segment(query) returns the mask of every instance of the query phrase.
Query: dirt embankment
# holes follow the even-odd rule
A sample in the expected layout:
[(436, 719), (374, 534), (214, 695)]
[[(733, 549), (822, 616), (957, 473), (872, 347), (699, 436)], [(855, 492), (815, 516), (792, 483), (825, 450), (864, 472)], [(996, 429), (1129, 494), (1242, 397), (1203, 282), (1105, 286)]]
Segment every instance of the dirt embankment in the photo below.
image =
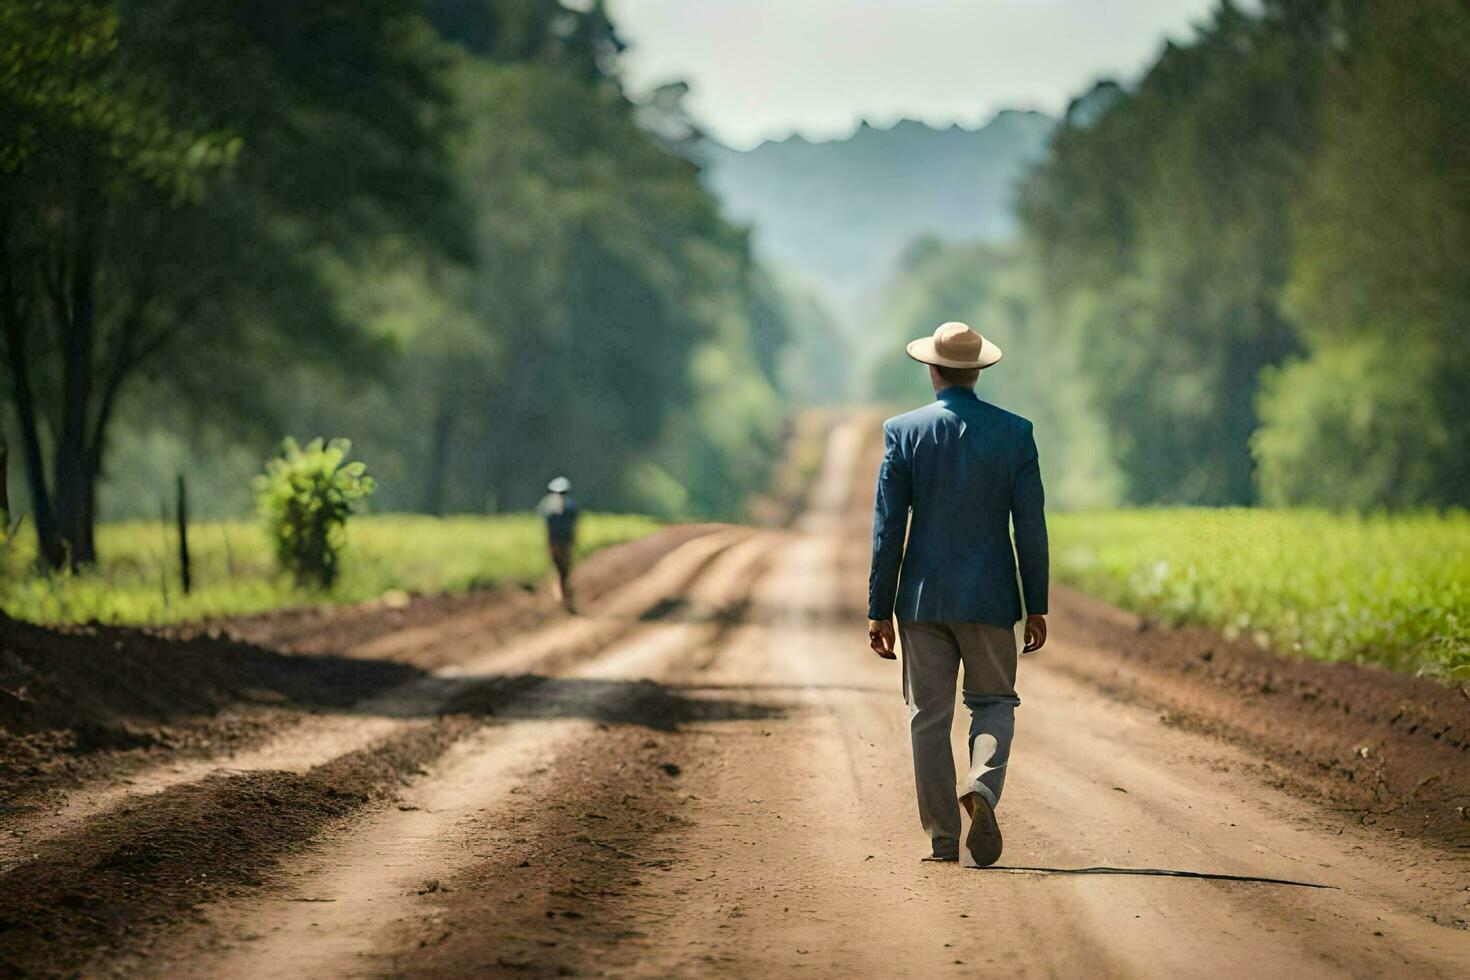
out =
[(0, 805), (35, 797), (43, 791), (165, 756), (224, 752), (247, 744), (304, 712), (339, 709), (416, 677), (422, 672), (409, 665), (385, 661), (366, 661), (335, 655), (296, 657), (228, 638), (172, 637), (136, 629), (89, 627), (56, 630), (31, 625), (0, 618)]
[(1470, 697), (1464, 689), (1367, 665), (1325, 663), (1280, 656), (1245, 641), (1229, 641), (1215, 631), (1195, 628), (1167, 629), (1070, 590), (1060, 590), (1053, 618), (1053, 630), (1086, 647), (1086, 658), (1048, 661), (1048, 666), (1093, 684), (1113, 697), (1141, 702), (1163, 710), (1171, 723), (1223, 737), (1258, 752), (1272, 782), (1288, 783), (1296, 792), (1359, 815), (1361, 822), (1470, 849)]
[[(344, 710), (355, 703), (411, 681), (454, 658), (458, 646), (442, 632), (451, 622), (462, 635), (509, 635), (565, 615), (549, 591), (512, 585), (467, 595), (415, 597), (404, 604), (379, 601), (347, 606), (309, 607), (260, 616), (159, 630), (98, 626), (47, 628), (0, 616), (0, 806), (13, 812), (41, 802), (63, 788), (169, 760), (226, 753), (246, 747), (310, 714)], [(576, 571), (576, 588), (589, 601), (638, 576), (683, 542), (711, 532), (717, 524), (670, 527), (649, 537), (595, 553)], [(425, 633), (436, 633), (436, 643), (419, 642)]]
[[(357, 604), (309, 606), (202, 624), (186, 632), (222, 631), (266, 647), (300, 653), (318, 653), (351, 650), (354, 657), (395, 655), (402, 647), (375, 645), (386, 638), (399, 637), (418, 628), (437, 629), (446, 619), (473, 615), (475, 629), (511, 632), (526, 629), (562, 615), (562, 610), (549, 588), (514, 583), (464, 594), (380, 599)], [(639, 575), (679, 545), (725, 526), (717, 524), (688, 524), (668, 527), (644, 538), (604, 549), (589, 556), (574, 572), (574, 587), (577, 597), (590, 602)], [(415, 655), (415, 665), (429, 669), (454, 659), (444, 651), (436, 661)]]
[[(395, 611), (369, 605), (344, 652), (283, 653), (209, 630), (159, 632), (91, 627), (58, 630), (5, 621), (0, 639), (8, 698), (0, 719), (0, 754), (11, 852), (0, 866), (0, 975), (70, 975), (119, 955), (144, 955), (165, 928), (185, 923), (204, 905), (251, 893), (308, 843), (346, 830), (365, 811), (389, 808), (449, 747), (504, 714), (507, 719), (534, 718), (551, 708), (600, 718), (618, 705), (641, 716), (679, 718), (681, 701), (651, 683), (616, 686), (559, 681), (540, 675), (486, 675), (447, 684), (427, 669), (466, 651), (455, 636), (490, 628), (521, 636), (542, 624), (571, 637), (584, 625), (600, 636), (639, 625), (641, 619), (558, 623), (563, 614), (549, 596), (504, 593), (466, 598), (428, 599)], [(585, 564), (577, 581), (588, 602), (641, 576), (663, 557), (714, 527), (680, 527), (601, 553)], [(237, 749), (292, 730), (313, 713), (345, 735), (323, 740), (323, 762), (303, 768), (230, 767)], [(292, 635), (280, 621), (300, 624), (305, 645), (320, 644), (324, 635), (310, 612), (267, 618), (278, 640)], [(65, 805), (92, 788), (121, 783), (110, 802), (71, 814)], [(176, 781), (155, 778), (161, 770), (194, 771), (178, 764), (190, 756), (205, 760), (205, 769)], [(403, 692), (422, 688), (434, 696), (403, 715)], [(363, 721), (381, 735), (345, 752)], [(685, 563), (684, 584), (697, 582), (709, 563)], [(392, 660), (386, 641), (405, 644), (405, 661)], [(128, 774), (154, 775), (133, 791)], [(702, 551), (718, 554), (737, 533)], [(433, 643), (411, 638), (437, 628)], [(258, 621), (238, 627), (260, 636)]]

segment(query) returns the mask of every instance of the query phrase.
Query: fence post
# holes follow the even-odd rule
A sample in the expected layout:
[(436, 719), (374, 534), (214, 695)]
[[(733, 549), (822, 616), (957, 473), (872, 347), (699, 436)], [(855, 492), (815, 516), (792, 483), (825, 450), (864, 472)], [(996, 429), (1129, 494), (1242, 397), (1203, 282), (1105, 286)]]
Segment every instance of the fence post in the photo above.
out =
[(184, 475), (180, 472), (177, 476), (177, 491), (176, 514), (178, 533), (182, 590), (187, 596), (191, 589), (191, 566), (188, 542), (187, 503)]
[(160, 584), (164, 614), (167, 614), (169, 607), (169, 596), (167, 567), (168, 537), (168, 519), (166, 498), (161, 495), (159, 499), (160, 507), (160, 525), (163, 547), (159, 568)]

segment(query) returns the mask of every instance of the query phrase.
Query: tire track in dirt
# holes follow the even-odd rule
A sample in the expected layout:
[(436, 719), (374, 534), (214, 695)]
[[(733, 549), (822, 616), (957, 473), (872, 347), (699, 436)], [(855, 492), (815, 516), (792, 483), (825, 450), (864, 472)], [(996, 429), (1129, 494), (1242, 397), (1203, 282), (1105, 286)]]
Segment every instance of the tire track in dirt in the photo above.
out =
[[(1004, 863), (1037, 867), (1151, 866), (1322, 881), (1339, 890), (1317, 891), (1256, 883), (1110, 876), (1036, 876), (917, 864), (924, 842), (913, 821), (907, 740), (896, 669), (863, 651), (860, 624), (836, 625), (838, 575), (853, 532), (819, 513), (803, 525), (808, 536), (782, 549), (749, 609), (705, 671), (676, 660), (664, 678), (679, 689), (689, 677), (705, 693), (783, 713), (687, 726), (679, 736), (682, 795), (649, 780), (647, 757), (632, 740), (613, 741), (624, 769), (603, 781), (581, 756), (551, 762), (523, 809), (508, 811), (520, 849), (420, 899), (428, 909), (373, 960), (374, 968), (397, 975), (549, 976), (567, 972), (620, 976), (935, 976), (998, 972), (1016, 976), (1386, 975), (1457, 976), (1470, 961), (1470, 935), (1425, 917), (1452, 912), (1465, 901), (1453, 878), (1403, 869), (1397, 857), (1423, 847), (1398, 848), (1357, 827), (1324, 833), (1313, 808), (1260, 782), (1242, 750), (1162, 723), (1150, 710), (1109, 701), (1032, 657), (1023, 662), (1018, 739), (1002, 817), (1009, 843)], [(625, 819), (587, 813), (603, 789), (637, 797)], [(1050, 657), (1080, 656), (1058, 635)], [(834, 491), (827, 506), (848, 507)]]
[(690, 540), (659, 561), (643, 575), (609, 595), (583, 618), (559, 621), (523, 636), (503, 637), (464, 651), (469, 661), (440, 669), (357, 704), (345, 711), (281, 720), (280, 730), (261, 744), (225, 755), (176, 761), (129, 774), (125, 781), (72, 791), (42, 811), (6, 821), (7, 840), (0, 840), (0, 872), (18, 865), (43, 842), (127, 801), (213, 776), (263, 770), (302, 772), (391, 736), (409, 720), (438, 714), (462, 682), (454, 679), (494, 672), (559, 671), (637, 629), (648, 612), (694, 585), (721, 552), (749, 535), (745, 529), (731, 529)]
[[(435, 765), (433, 774), (405, 792), (399, 808), (381, 811), (326, 839), (277, 877), (283, 884), (267, 893), (219, 904), (205, 912), (210, 923), (147, 957), (126, 961), (129, 973), (252, 976), (392, 970), (400, 943), (388, 941), (386, 954), (373, 955), (405, 917), (417, 925), (409, 947), (440, 945), (455, 931), (443, 922), (420, 918), (421, 896), (460, 894), (468, 890), (466, 863), (505, 847), (506, 810), (522, 799), (524, 780), (571, 767), (603, 765), (601, 792), (617, 785), (617, 775), (606, 771), (611, 760), (626, 761), (619, 748), (632, 730), (668, 730), (692, 719), (763, 716), (763, 709), (742, 702), (694, 701), (643, 678), (705, 646), (720, 629), (723, 610), (747, 592), (782, 535), (771, 533), (751, 537), (720, 553), (709, 573), (691, 585), (688, 605), (708, 612), (662, 622), (654, 620), (561, 677), (534, 677), (511, 696), (489, 706), (495, 722), (459, 743)], [(486, 688), (467, 688), (457, 706), (485, 707)], [(517, 847), (498, 852), (498, 868), (528, 852)], [(659, 767), (653, 771), (661, 781), (673, 779)], [(601, 850), (602, 841), (585, 847)]]
[(398, 787), (479, 724), (468, 717), (418, 723), (408, 732), (300, 773), (273, 771), (214, 776), (159, 792), (114, 810), (36, 846), (33, 857), (0, 876), (0, 975), (64, 976), (84, 967), (95, 956), (110, 958), (162, 923), (190, 915), (197, 905), (260, 884), (280, 858), (305, 844), (325, 827), (370, 804), (392, 798)]
[[(125, 796), (99, 799), (91, 813), (78, 806), (71, 824), (48, 823), (44, 840), (29, 839), (19, 860), (0, 877), (0, 963), (8, 973), (68, 972), (98, 952), (106, 959), (147, 944), (149, 934), (198, 904), (259, 885), (277, 861), (335, 822), (393, 797), (448, 748), (481, 728), (486, 719), (503, 712), (534, 716), (536, 703), (548, 702), (548, 677), (488, 674), (492, 666), (516, 670), (588, 659), (603, 645), (654, 629), (643, 617), (655, 598), (698, 588), (723, 555), (748, 541), (748, 531), (689, 542), (690, 554), (673, 555), (645, 581), (637, 579), (600, 606), (593, 619), (575, 620), (529, 636), (526, 645), (484, 654), (467, 667), (422, 680), (358, 706), (362, 716), (326, 719), (318, 740), (302, 745), (299, 728), (284, 735), (278, 752), (258, 755), (259, 770), (243, 772), (239, 756), (230, 770), (189, 771), (185, 766), (161, 774), (162, 786), (127, 786)], [(297, 772), (278, 765), (292, 757), (299, 762)]]
[[(830, 625), (856, 527), (828, 520), (846, 506), (836, 491), (803, 528), (815, 538), (783, 552), (761, 601), (777, 611), (765, 636), (756, 623), (729, 646), (709, 680), (723, 695), (756, 697), (790, 709), (766, 742), (749, 722), (734, 722), (706, 742), (707, 762), (685, 771), (692, 794), (658, 846), (678, 863), (629, 894), (640, 910), (641, 934), (580, 949), (575, 968), (621, 976), (705, 975), (934, 976), (995, 972), (1018, 976), (1382, 975), (1459, 976), (1470, 963), (1470, 934), (1450, 924), (1465, 906), (1470, 877), (1440, 862), (1433, 848), (1389, 841), (1356, 827), (1321, 828), (1315, 808), (1260, 782), (1247, 751), (1162, 723), (1152, 711), (1112, 702), (1032, 657), (1022, 662), (1018, 735), (1002, 818), (1008, 841), (1004, 864), (1046, 867), (1151, 866), (1321, 881), (1339, 890), (1317, 891), (1252, 883), (1107, 876), (1039, 877), (917, 864), (924, 842), (914, 822), (906, 727), (895, 665), (879, 661), (862, 649), (860, 612), (843, 630)], [(1081, 656), (1062, 634), (1045, 657)], [(843, 589), (861, 594), (856, 575)]]
[[(860, 609), (850, 608), (865, 569), (867, 502), (860, 493), (872, 426), (858, 418), (833, 431), (823, 469), (795, 534), (754, 534), (724, 549), (682, 595), (654, 594), (594, 657), (573, 658), (553, 675), (485, 674), (493, 650), (437, 675), (448, 705), (475, 722), (394, 799), (371, 799), (280, 855), (282, 864), (164, 923), (142, 926), (152, 946), (127, 937), (81, 970), (146, 975), (815, 976), (1210, 976), (1223, 974), (1464, 976), (1470, 964), (1470, 932), (1450, 925), (1465, 912), (1470, 877), (1422, 844), (1390, 841), (1265, 782), (1251, 751), (1167, 722), (1145, 704), (1112, 698), (1068, 669), (1092, 656), (1088, 640), (1057, 631), (1043, 656), (1022, 660), (1017, 736), (1001, 819), (1011, 868), (1156, 867), (1324, 882), (1335, 891), (1159, 877), (1043, 875), (917, 863), (926, 843), (914, 824), (909, 750), (897, 668), (864, 650)], [(534, 642), (493, 661), (502, 672), (539, 655)]]

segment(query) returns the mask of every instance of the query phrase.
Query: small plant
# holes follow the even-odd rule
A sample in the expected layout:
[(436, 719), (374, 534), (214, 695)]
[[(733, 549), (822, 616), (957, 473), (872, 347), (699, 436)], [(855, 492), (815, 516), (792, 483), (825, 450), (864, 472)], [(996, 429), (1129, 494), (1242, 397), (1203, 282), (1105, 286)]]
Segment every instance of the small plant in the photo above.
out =
[(266, 463), (266, 472), (254, 482), (258, 511), (264, 517), (280, 568), (291, 574), (298, 586), (330, 589), (338, 577), (340, 552), (345, 544), (345, 522), (357, 505), (374, 491), (375, 483), (361, 462), (345, 462), (351, 445), (347, 439), (314, 439), (303, 448), (289, 437), (283, 442), (280, 454)]

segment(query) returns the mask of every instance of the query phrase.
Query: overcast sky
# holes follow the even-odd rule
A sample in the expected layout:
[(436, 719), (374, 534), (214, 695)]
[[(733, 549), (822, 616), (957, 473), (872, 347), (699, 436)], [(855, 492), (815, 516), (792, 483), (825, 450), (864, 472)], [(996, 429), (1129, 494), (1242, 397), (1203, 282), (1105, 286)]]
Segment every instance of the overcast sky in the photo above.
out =
[(973, 125), (1008, 107), (1062, 111), (1069, 98), (1101, 76), (1133, 78), (1156, 53), (1166, 37), (1186, 38), (1217, 0), (609, 0), (609, 10), (630, 48), (624, 66), (630, 89), (636, 93), (663, 82), (682, 78), (692, 85), (689, 107), (714, 136), (739, 147), (798, 131), (811, 138), (842, 137), (864, 118), (881, 126), (906, 116), (944, 125), (955, 121)]

